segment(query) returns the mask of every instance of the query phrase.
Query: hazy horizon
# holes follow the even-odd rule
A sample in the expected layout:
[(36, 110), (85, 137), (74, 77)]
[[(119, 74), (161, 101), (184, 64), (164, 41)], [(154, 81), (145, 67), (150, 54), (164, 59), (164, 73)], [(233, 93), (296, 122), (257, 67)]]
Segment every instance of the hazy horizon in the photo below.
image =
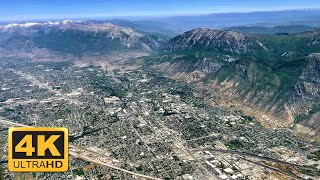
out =
[(297, 0), (286, 1), (280, 1), (272, 0), (265, 2), (250, 0), (237, 1), (227, 0), (224, 1), (220, 0), (215, 1), (203, 0), (190, 3), (183, 1), (176, 1), (164, 0), (160, 1), (156, 0), (149, 1), (137, 0), (132, 1), (126, 0), (120, 1), (108, 0), (110, 1), (93, 0), (89, 2), (81, 0), (79, 1), (64, 1), (60, 0), (54, 1), (48, 1), (32, 0), (28, 1), (16, 0), (5, 0), (1, 3), (0, 10), (0, 21), (4, 22), (17, 21), (43, 20), (60, 19), (83, 19), (106, 18), (135, 18), (142, 19), (155, 17), (159, 18), (177, 16), (190, 16), (226, 13), (248, 13), (253, 12), (303, 10), (307, 9), (316, 10), (320, 10), (320, 1), (312, 0), (307, 0), (302, 2)]
[(226, 12), (215, 12), (211, 13), (195, 14), (179, 14), (160, 16), (151, 16), (153, 15), (147, 16), (109, 16), (77, 17), (63, 17), (41, 18), (19, 19), (1, 19), (1, 16), (0, 19), (0, 23), (5, 24), (11, 23), (15, 23), (32, 22), (32, 21), (37, 22), (53, 21), (72, 20), (112, 20), (116, 19), (125, 20), (132, 20), (141, 21), (148, 20), (152, 21), (152, 20), (156, 21), (160, 19), (179, 17), (185, 17), (190, 16), (194, 17), (198, 16), (217, 15), (238, 14), (262, 13), (283, 12), (292, 12), (299, 11), (303, 12), (314, 11), (319, 11), (319, 16), (320, 14), (320, 8), (303, 8), (301, 9), (288, 9), (278, 10), (252, 11), (242, 12), (238, 11)]

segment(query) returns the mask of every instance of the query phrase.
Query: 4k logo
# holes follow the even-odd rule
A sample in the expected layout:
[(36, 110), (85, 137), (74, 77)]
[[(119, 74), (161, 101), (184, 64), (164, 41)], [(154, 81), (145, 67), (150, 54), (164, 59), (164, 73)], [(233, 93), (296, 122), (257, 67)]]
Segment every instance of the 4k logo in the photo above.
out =
[(8, 163), (9, 171), (14, 172), (64, 172), (68, 170), (68, 132), (66, 128), (9, 128), (8, 155)]

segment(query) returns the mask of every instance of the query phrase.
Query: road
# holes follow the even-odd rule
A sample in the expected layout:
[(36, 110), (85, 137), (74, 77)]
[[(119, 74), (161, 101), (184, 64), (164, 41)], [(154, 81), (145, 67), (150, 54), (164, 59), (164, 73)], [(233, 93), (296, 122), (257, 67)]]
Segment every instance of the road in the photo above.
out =
[(249, 162), (253, 164), (255, 164), (259, 166), (261, 166), (265, 168), (269, 169), (284, 175), (296, 180), (299, 180), (303, 178), (296, 176), (295, 176), (291, 174), (289, 174), (278, 169), (274, 167), (264, 164), (249, 160), (250, 159), (244, 158), (240, 158), (242, 159)]
[(77, 158), (78, 158), (88, 161), (101, 165), (106, 166), (106, 167), (121, 171), (131, 175), (136, 176), (143, 178), (157, 180), (161, 180), (158, 178), (156, 178), (140, 174), (129, 171), (115, 166), (113, 166), (109, 164), (105, 163), (102, 161), (98, 160), (94, 160), (87, 156), (80, 154), (75, 153), (73, 152), (69, 152), (69, 154)]
[(260, 159), (277, 163), (285, 165), (291, 166), (302, 169), (308, 169), (313, 171), (318, 169), (315, 168), (307, 167), (300, 165), (288, 162), (283, 161), (276, 159), (268, 158), (270, 157), (261, 156), (249, 153), (236, 151), (230, 150), (224, 150), (212, 148), (207, 147), (209, 148), (199, 148), (191, 150), (194, 152), (201, 151), (211, 151), (224, 153), (237, 154), (243, 156), (251, 157)]
[[(69, 146), (71, 149), (69, 150), (69, 154), (74, 157), (88, 161), (101, 165), (106, 166), (106, 167), (121, 171), (128, 174), (142, 178), (147, 179), (156, 180), (160, 180), (160, 178), (157, 178), (141, 174), (126, 170), (127, 169), (123, 169), (104, 162), (98, 159), (95, 159), (84, 154), (88, 154), (96, 153), (91, 150), (87, 150), (87, 149), (82, 147), (76, 146), (69, 144)], [(13, 122), (8, 120), (2, 119), (0, 117), (0, 124), (4, 124), (17, 127), (33, 127), (22, 124)], [(83, 153), (78, 153), (78, 152), (82, 152)], [(84, 152), (85, 150), (85, 153)]]

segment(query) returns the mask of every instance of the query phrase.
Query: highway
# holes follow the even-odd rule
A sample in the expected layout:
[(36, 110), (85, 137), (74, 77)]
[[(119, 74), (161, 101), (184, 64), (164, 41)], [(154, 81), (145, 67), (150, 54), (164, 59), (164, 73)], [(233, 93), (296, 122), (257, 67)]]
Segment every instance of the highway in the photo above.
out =
[(274, 171), (289, 177), (296, 180), (300, 180), (302, 178), (300, 177), (299, 177), (295, 175), (295, 176), (282, 171), (283, 170), (280, 170), (274, 167), (264, 164), (253, 161), (246, 158), (240, 158), (242, 159), (249, 162), (253, 164), (255, 164), (259, 166), (261, 166), (265, 168), (270, 169)]
[(91, 159), (91, 157), (86, 156), (82, 154), (78, 154), (73, 152), (69, 152), (69, 154), (77, 158), (78, 158), (95, 163), (101, 165), (106, 166), (106, 167), (121, 171), (125, 173), (130, 174), (134, 176), (136, 176), (147, 179), (160, 180), (159, 178), (155, 178), (153, 177), (140, 174), (129, 171), (115, 166), (113, 166), (104, 162), (99, 160), (95, 160)]
[[(119, 167), (117, 167), (109, 163), (104, 162), (99, 159), (101, 156), (101, 155), (97, 153), (82, 147), (76, 146), (69, 144), (69, 155), (70, 155), (76, 158), (82, 159), (86, 161), (92, 162), (110, 168), (129, 174), (133, 176), (136, 176), (145, 179), (156, 180), (160, 180), (160, 178), (157, 178), (141, 174), (126, 170)], [(23, 124), (17, 123), (8, 120), (2, 119), (0, 116), (0, 124), (4, 124), (9, 125), (15, 127), (31, 127), (33, 126), (28, 126)], [(86, 155), (84, 154), (91, 154), (94, 153), (98, 155), (100, 155), (95, 159)]]
[(225, 150), (212, 148), (206, 147), (208, 148), (197, 148), (192, 150), (193, 152), (204, 151), (211, 151), (224, 153), (235, 154), (243, 156), (251, 157), (256, 158), (263, 160), (270, 161), (276, 163), (277, 163), (294, 167), (302, 169), (317, 170), (316, 168), (308, 167), (307, 167), (300, 165), (284, 161), (263, 156), (261, 156), (249, 153), (236, 151), (230, 150)]

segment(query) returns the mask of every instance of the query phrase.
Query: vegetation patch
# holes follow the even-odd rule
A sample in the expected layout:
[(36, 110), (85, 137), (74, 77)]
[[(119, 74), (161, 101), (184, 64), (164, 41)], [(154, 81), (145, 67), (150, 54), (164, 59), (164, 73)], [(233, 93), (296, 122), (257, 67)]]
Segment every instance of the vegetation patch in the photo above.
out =
[(309, 155), (307, 156), (308, 158), (316, 161), (320, 161), (320, 150), (316, 150), (318, 151), (313, 152)]
[(242, 149), (249, 149), (253, 147), (253, 144), (246, 142), (245, 142), (238, 140), (234, 140), (227, 142), (226, 145), (228, 148), (235, 150)]
[(72, 171), (74, 175), (83, 176), (84, 174), (83, 168), (80, 168), (76, 169), (72, 170)]

